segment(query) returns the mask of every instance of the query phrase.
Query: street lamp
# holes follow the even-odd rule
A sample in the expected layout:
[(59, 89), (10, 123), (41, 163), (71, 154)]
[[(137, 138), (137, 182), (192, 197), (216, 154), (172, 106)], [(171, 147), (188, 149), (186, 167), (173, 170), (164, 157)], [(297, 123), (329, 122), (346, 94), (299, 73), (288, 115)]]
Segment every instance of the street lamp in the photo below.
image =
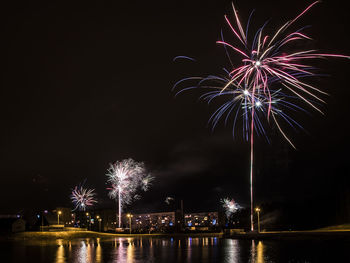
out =
[(100, 218), (98, 219), (99, 223), (99, 232), (101, 232), (101, 223), (102, 219)]
[(129, 229), (130, 235), (132, 230), (131, 220), (133, 216), (132, 214), (127, 214), (127, 216), (129, 219), (129, 223), (130, 231)]
[(43, 219), (43, 212), (41, 212), (41, 231), (43, 231), (43, 224), (44, 226)]
[(86, 214), (88, 225), (88, 230), (90, 230), (90, 225), (89, 214), (87, 211)]
[(58, 211), (57, 213), (58, 219), (58, 223), (57, 223), (59, 226), (59, 218), (62, 213), (62, 211)]
[(101, 232), (101, 222), (102, 220), (98, 214), (96, 217), (99, 223), (99, 232)]
[(258, 220), (258, 233), (260, 233), (260, 210), (261, 212), (260, 208), (257, 207), (255, 210), (257, 212)]

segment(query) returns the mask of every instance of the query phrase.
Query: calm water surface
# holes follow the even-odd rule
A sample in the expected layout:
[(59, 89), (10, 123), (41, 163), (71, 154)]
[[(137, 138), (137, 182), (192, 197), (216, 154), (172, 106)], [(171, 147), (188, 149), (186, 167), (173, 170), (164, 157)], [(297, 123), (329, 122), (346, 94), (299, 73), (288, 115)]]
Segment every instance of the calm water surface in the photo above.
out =
[(87, 263), (116, 262), (120, 263), (131, 262), (139, 263), (148, 262), (163, 262), (167, 263), (180, 262), (253, 262), (257, 263), (268, 262), (350, 262), (350, 240), (328, 240), (322, 241), (318, 240), (298, 241), (254, 241), (209, 237), (207, 238), (135, 238), (91, 239), (77, 239), (73, 241), (62, 240), (48, 241), (0, 242), (0, 262), (28, 262), (45, 263), (50, 262), (61, 263), (70, 262)]

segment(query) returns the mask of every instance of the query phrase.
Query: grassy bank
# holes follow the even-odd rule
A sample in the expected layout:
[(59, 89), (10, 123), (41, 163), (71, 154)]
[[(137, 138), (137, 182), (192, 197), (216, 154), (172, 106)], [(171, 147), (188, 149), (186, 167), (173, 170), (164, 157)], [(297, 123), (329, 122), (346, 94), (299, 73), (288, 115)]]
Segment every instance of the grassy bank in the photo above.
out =
[(317, 231), (326, 231), (330, 230), (335, 231), (339, 231), (350, 230), (350, 224), (344, 224), (340, 225), (330, 226), (318, 229)]
[(144, 234), (122, 234), (106, 233), (90, 231), (77, 231), (35, 232), (25, 232), (2, 236), (1, 236), (0, 240), (27, 241), (33, 240), (42, 241), (47, 241), (60, 239), (67, 240), (82, 239), (91, 238), (110, 239), (123, 237), (144, 238), (149, 238), (156, 237), (160, 238), (183, 237), (224, 237), (240, 239), (309, 239), (322, 238), (320, 239), (339, 238), (350, 238), (350, 225), (342, 225), (307, 231), (279, 231), (255, 233), (247, 232), (228, 234), (224, 235), (223, 233), (172, 233)]
[(6, 237), (6, 239), (15, 240), (45, 240), (64, 239), (69, 240), (83, 238), (100, 238), (105, 239), (123, 237), (145, 238), (158, 237), (219, 237), (223, 235), (220, 233), (183, 233), (161, 234), (163, 233), (155, 234), (121, 234), (105, 233), (90, 231), (58, 231), (56, 232), (25, 232), (13, 234)]
[(293, 239), (297, 240), (312, 239), (335, 239), (341, 238), (350, 239), (350, 230), (338, 229), (340, 230), (321, 230), (299, 231), (277, 231), (271, 232), (249, 233), (238, 233), (227, 236), (231, 238), (242, 239), (256, 239), (260, 240), (269, 239)]

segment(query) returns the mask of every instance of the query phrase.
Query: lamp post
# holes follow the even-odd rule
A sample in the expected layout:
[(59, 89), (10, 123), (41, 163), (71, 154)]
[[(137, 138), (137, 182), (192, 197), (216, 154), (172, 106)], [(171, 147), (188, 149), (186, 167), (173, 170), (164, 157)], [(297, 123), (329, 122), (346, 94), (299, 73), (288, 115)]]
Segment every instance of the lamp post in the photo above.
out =
[(57, 214), (58, 219), (57, 220), (58, 223), (57, 223), (59, 226), (59, 218), (62, 213), (62, 211), (58, 211)]
[(90, 229), (90, 224), (89, 213), (87, 211), (86, 215), (88, 224), (87, 226), (89, 231)]
[(96, 217), (99, 223), (99, 232), (101, 232), (101, 222), (102, 220), (98, 214)]
[(129, 224), (130, 230), (129, 228), (130, 235), (132, 230), (131, 220), (133, 216), (132, 214), (127, 214), (127, 216), (129, 219)]
[(102, 219), (100, 218), (98, 219), (99, 223), (99, 232), (101, 232), (101, 223)]
[(44, 226), (43, 219), (43, 212), (41, 212), (41, 231), (43, 231), (43, 224)]
[(257, 207), (255, 210), (257, 212), (258, 220), (258, 233), (260, 233), (260, 208)]

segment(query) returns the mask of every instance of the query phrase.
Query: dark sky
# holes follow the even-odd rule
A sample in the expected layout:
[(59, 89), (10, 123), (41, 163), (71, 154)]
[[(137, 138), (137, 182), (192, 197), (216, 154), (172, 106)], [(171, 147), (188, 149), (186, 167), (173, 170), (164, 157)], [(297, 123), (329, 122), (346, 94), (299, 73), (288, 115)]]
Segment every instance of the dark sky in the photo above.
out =
[[(230, 1), (189, 1), (132, 1), (128, 3), (96, 1), (35, 1), (15, 2), (2, 7), (3, 27), (1, 31), (3, 75), (1, 89), (1, 124), (0, 171), (1, 181), (0, 198), (3, 211), (16, 211), (23, 208), (49, 208), (69, 205), (70, 189), (87, 178), (86, 185), (96, 188), (101, 206), (114, 206), (107, 196), (105, 174), (109, 163), (129, 157), (145, 162), (147, 167), (157, 177), (153, 189), (134, 205), (135, 209), (142, 207), (157, 209), (168, 194), (185, 199), (185, 207), (189, 210), (217, 209), (219, 199), (229, 195), (245, 206), (249, 203), (248, 167), (250, 147), (239, 138), (232, 140), (231, 127), (220, 126), (212, 133), (206, 124), (213, 108), (197, 101), (198, 94), (190, 92), (175, 98), (171, 88), (178, 79), (196, 74), (219, 74), (227, 62), (220, 47), (215, 44), (222, 28), (226, 36), (230, 34), (222, 15), (227, 14), (232, 18)], [(301, 116), (301, 121), (308, 132), (290, 133), (297, 147), (296, 151), (287, 146), (282, 137), (273, 135), (271, 145), (262, 140), (257, 142), (256, 157), (257, 161), (256, 190), (257, 202), (310, 199), (315, 200), (331, 199), (349, 185), (348, 150), (349, 89), (348, 84), (349, 60), (331, 59), (320, 63), (323, 72), (329, 73), (328, 77), (314, 80), (318, 87), (332, 94), (326, 98), (325, 116), (311, 111), (313, 116)], [(299, 21), (298, 26), (313, 25), (307, 32), (315, 39), (312, 45), (323, 51), (350, 54), (348, 10), (335, 1), (325, 0)], [(256, 9), (253, 24), (260, 25), (271, 17), (271, 29), (296, 16), (310, 1), (247, 1), (235, 1), (243, 22), (247, 19), (251, 10)], [(195, 64), (173, 62), (173, 57), (186, 54), (197, 59)]]

